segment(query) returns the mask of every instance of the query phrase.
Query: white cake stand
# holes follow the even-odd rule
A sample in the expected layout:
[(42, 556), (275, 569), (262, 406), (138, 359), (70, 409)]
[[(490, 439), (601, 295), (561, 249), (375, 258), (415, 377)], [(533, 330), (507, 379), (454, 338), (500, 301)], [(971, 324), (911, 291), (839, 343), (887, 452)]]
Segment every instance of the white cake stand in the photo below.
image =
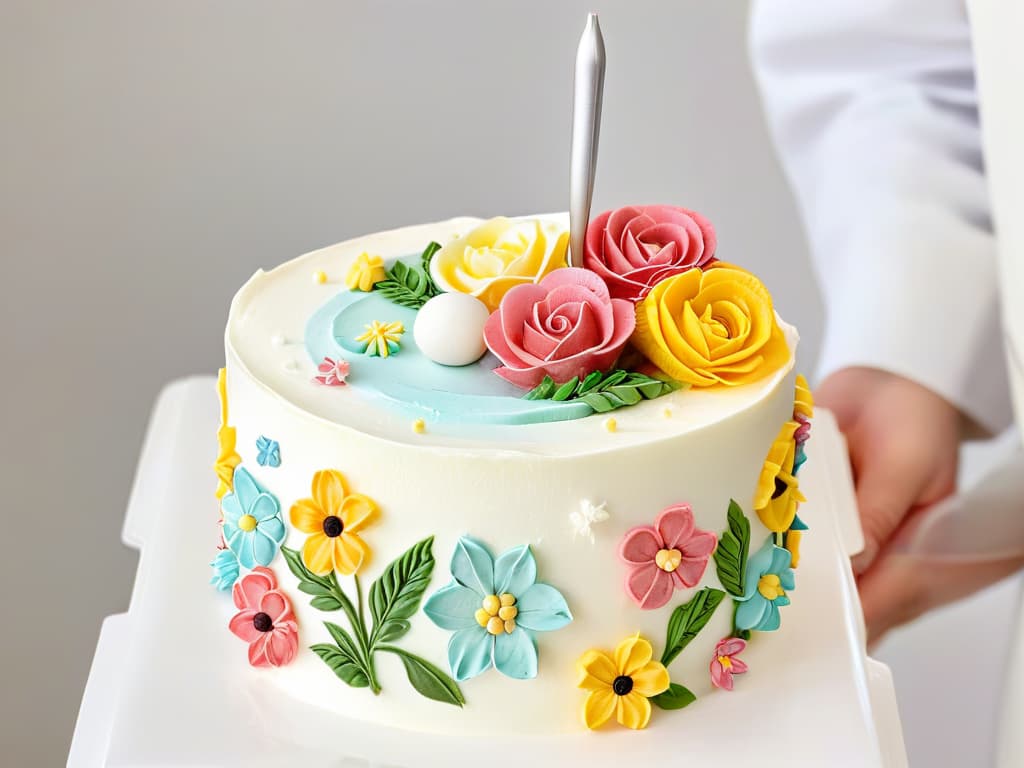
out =
[[(477, 765), (498, 768), (587, 765), (593, 768), (672, 764), (698, 766), (841, 766), (900, 768), (907, 764), (889, 669), (866, 656), (860, 609), (847, 557), (862, 546), (843, 443), (829, 413), (817, 412), (810, 460), (801, 476), (809, 501), (800, 514), (813, 528), (805, 537), (794, 604), (784, 609), (784, 631), (760, 639), (774, 664), (760, 665), (738, 681), (737, 691), (706, 696), (683, 712), (657, 714), (647, 732), (635, 733), (621, 729), (551, 738), (508, 737), (498, 733), (468, 733), (455, 738), (401, 731), (343, 719), (287, 698), (242, 662), (224, 623), (223, 608), (207, 581), (216, 535), (212, 513), (212, 442), (218, 415), (213, 378), (195, 378), (173, 383), (159, 397), (144, 446), (123, 530), (124, 543), (142, 552), (129, 611), (104, 621), (67, 765), (130, 768), (221, 766), (383, 767)], [(338, 695), (354, 695), (340, 685)]]

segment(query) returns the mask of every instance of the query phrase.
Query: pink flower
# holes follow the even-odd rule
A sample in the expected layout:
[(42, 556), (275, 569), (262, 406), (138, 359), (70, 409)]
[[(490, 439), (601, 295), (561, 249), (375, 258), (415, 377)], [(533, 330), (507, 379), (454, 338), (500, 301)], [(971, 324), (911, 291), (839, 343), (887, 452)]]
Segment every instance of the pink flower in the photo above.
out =
[(537, 284), (521, 284), (510, 289), (485, 324), (484, 335), (487, 346), (504, 363), (495, 372), (516, 386), (527, 389), (535, 387), (548, 375), (558, 383), (565, 383), (575, 377), (583, 378), (594, 371), (608, 371), (614, 366), (635, 327), (635, 312), (630, 302), (611, 298), (604, 282), (592, 272), (577, 268), (562, 268), (550, 273)]
[(258, 566), (234, 584), (232, 592), (234, 602), (239, 611), (230, 621), (229, 628), (237, 636), (250, 644), (248, 655), (250, 664), (255, 667), (282, 666), (293, 661), (297, 653), (298, 637), (297, 624), (289, 601), (285, 595), (277, 589), (276, 579), (272, 571), (262, 566)]
[(336, 361), (326, 356), (323, 361), (318, 366), (318, 371), (320, 375), (314, 376), (314, 381), (327, 386), (340, 386), (345, 385), (347, 377), (350, 371), (350, 365), (347, 361), (340, 359)]
[(597, 274), (606, 282), (613, 297), (637, 302), (658, 282), (696, 267), (704, 267), (713, 264), (717, 238), (710, 222), (698, 213), (679, 207), (657, 205), (628, 207), (602, 213), (589, 224), (586, 235), (583, 265)]
[(734, 686), (733, 675), (748, 672), (748, 665), (738, 658), (738, 654), (742, 653), (747, 645), (746, 641), (740, 638), (731, 637), (720, 640), (716, 646), (713, 658), (710, 665), (710, 672), (712, 684), (716, 687), (732, 691)]
[(713, 533), (696, 528), (692, 508), (687, 504), (676, 504), (660, 512), (654, 525), (636, 527), (627, 532), (620, 546), (620, 557), (629, 567), (625, 583), (626, 592), (642, 609), (655, 609), (664, 606), (671, 598), (674, 590), (696, 586), (705, 571), (709, 557), (716, 547), (717, 539)]
[(796, 413), (794, 418), (800, 425), (794, 433), (794, 440), (799, 445), (805, 443), (809, 439), (811, 430), (811, 420), (802, 414)]

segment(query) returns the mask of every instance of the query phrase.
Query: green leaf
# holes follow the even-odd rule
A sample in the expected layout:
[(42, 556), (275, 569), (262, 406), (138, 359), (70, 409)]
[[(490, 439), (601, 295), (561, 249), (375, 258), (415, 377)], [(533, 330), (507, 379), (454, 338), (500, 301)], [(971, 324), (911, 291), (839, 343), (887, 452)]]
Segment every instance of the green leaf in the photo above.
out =
[(559, 386), (551, 396), (551, 399), (557, 401), (563, 401), (569, 398), (573, 393), (579, 383), (578, 377), (575, 377)]
[(442, 293), (429, 274), (429, 265), (434, 255), (441, 247), (437, 242), (431, 242), (424, 251), (418, 265), (412, 266), (397, 260), (386, 273), (386, 278), (374, 285), (373, 289), (386, 298), (400, 305), (417, 310), (431, 298)]
[(555, 381), (549, 376), (545, 376), (541, 383), (536, 387), (524, 395), (522, 399), (533, 400), (549, 399), (556, 389)]
[(384, 646), (379, 649), (399, 656), (405, 668), (410, 683), (420, 694), (429, 699), (462, 707), (465, 703), (464, 697), (456, 682), (441, 670), (423, 659), (399, 648), (391, 646)]
[(720, 583), (733, 597), (742, 597), (745, 589), (745, 575), (750, 536), (750, 524), (739, 505), (731, 499), (728, 512), (728, 530), (723, 532), (714, 555)]
[(684, 386), (678, 382), (661, 380), (641, 373), (617, 370), (607, 374), (596, 371), (590, 373), (581, 381), (577, 377), (559, 386), (548, 376), (535, 388), (522, 397), (527, 400), (582, 401), (597, 413), (603, 413), (627, 406), (634, 405), (645, 399), (654, 399)]
[(301, 558), (299, 551), (290, 549), (286, 547), (281, 547), (281, 552), (289, 569), (299, 580), (299, 589), (307, 594), (318, 595), (334, 595), (338, 587), (332, 573), (326, 576), (317, 576), (307, 569)]
[(671, 615), (668, 625), (665, 648), (661, 661), (667, 667), (705, 626), (726, 595), (722, 590), (706, 587), (697, 592), (690, 601), (676, 608)]
[(324, 622), (325, 626), (340, 649), (357, 660), (361, 658), (359, 647), (353, 637), (343, 628), (331, 622)]
[(668, 690), (651, 698), (651, 703), (664, 710), (676, 710), (684, 708), (696, 700), (696, 696), (684, 686), (672, 683)]
[(584, 378), (578, 389), (577, 394), (581, 396), (586, 394), (600, 383), (604, 375), (599, 371), (593, 371)]
[(314, 598), (311, 602), (311, 606), (319, 610), (327, 612), (340, 610), (343, 606), (336, 598), (330, 595), (322, 595)]
[(388, 566), (380, 578), (372, 584), (369, 594), (369, 602), (373, 625), (369, 643), (372, 650), (379, 641), (396, 639), (407, 633), (409, 626), (408, 620), (418, 611), (422, 597), (429, 584), (435, 562), (432, 552), (433, 535), (416, 544)]
[(330, 590), (326, 587), (316, 583), (303, 581), (299, 583), (298, 589), (307, 594), (315, 596), (324, 596), (330, 594)]
[(333, 670), (337, 677), (350, 686), (356, 688), (364, 688), (369, 687), (369, 679), (357, 657), (352, 656), (341, 648), (328, 644), (315, 644), (310, 649), (315, 653)]

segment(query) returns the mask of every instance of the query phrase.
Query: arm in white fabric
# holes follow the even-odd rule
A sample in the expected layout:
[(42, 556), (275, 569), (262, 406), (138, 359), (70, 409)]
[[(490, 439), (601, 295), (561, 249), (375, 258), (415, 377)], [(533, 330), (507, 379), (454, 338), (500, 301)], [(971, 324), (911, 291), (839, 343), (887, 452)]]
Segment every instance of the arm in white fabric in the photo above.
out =
[(848, 366), (878, 367), (911, 378), (941, 395), (982, 426), (995, 432), (1010, 423), (1010, 408), (997, 300), (997, 267), (983, 167), (969, 28), (962, 0), (755, 0), (752, 22), (752, 53), (771, 127), (803, 215), (824, 294), (827, 317), (820, 376)]

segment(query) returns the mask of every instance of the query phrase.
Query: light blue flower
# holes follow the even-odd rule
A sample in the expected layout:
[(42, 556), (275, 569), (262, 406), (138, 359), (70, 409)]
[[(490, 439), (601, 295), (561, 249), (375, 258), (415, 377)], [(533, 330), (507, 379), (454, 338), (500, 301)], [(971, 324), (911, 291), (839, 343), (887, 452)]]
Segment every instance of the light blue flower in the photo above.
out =
[(235, 554), (229, 549), (223, 549), (218, 551), (214, 561), (210, 563), (214, 573), (210, 581), (218, 590), (226, 591), (231, 589), (239, 574), (239, 563)]
[(275, 468), (279, 467), (281, 463), (280, 450), (280, 446), (278, 442), (264, 436), (260, 436), (257, 440), (256, 444), (258, 452), (257, 461), (259, 465)]
[(424, 606), (424, 612), (437, 626), (454, 632), (448, 646), (449, 667), (456, 680), (463, 681), (481, 674), (493, 665), (500, 672), (515, 679), (531, 679), (537, 676), (538, 662), (535, 633), (560, 629), (572, 621), (572, 615), (562, 594), (553, 587), (536, 581), (537, 571), (536, 563), (528, 544), (514, 548), (495, 559), (484, 545), (470, 537), (462, 537), (456, 545), (451, 564), (453, 582), (434, 593)]
[(234, 490), (223, 497), (221, 504), (223, 515), (223, 533), (226, 544), (237, 557), (240, 564), (248, 569), (260, 565), (267, 566), (272, 561), (285, 537), (286, 531), (281, 515), (279, 502), (274, 496), (259, 486), (247, 470), (240, 466), (235, 469), (233, 477)]
[(791, 604), (786, 592), (795, 588), (794, 571), (790, 568), (791, 554), (788, 550), (775, 546), (770, 534), (762, 548), (748, 559), (746, 570), (744, 596), (740, 597), (735, 619), (737, 628), (743, 630), (774, 631), (780, 627), (780, 615), (779, 608)]

